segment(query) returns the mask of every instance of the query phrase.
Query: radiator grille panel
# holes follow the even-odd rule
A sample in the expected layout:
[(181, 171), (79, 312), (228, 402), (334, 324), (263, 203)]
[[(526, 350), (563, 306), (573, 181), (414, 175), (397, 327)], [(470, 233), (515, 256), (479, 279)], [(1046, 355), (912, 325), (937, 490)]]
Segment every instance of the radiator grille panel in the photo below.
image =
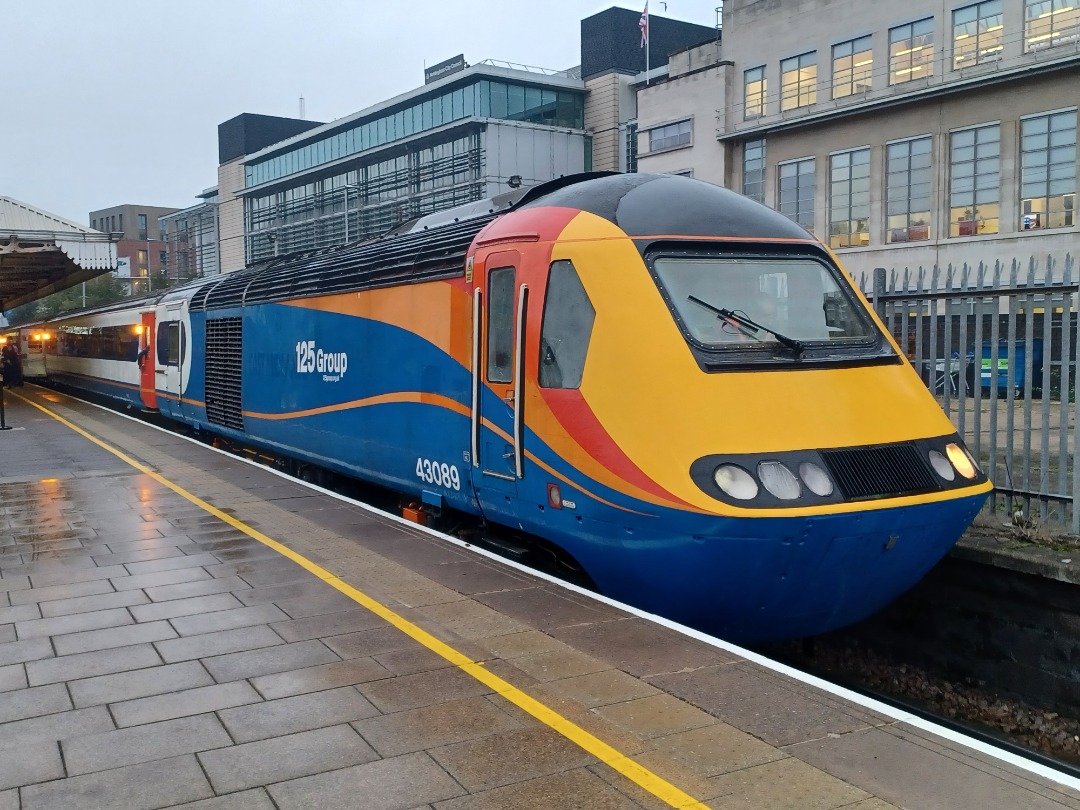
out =
[(858, 500), (918, 494), (938, 490), (938, 484), (922, 455), (913, 443), (902, 443), (885, 446), (824, 450), (821, 454), (834, 480), (846, 500)]
[(224, 318), (206, 320), (206, 409), (209, 422), (238, 430), (244, 431), (241, 396), (242, 346), (242, 317)]

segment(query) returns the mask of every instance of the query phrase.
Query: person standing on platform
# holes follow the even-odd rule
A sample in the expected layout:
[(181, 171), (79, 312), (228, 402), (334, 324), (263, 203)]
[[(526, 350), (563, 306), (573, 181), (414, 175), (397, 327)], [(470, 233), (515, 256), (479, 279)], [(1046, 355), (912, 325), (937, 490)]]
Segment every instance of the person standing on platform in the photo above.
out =
[(23, 382), (22, 378), (21, 359), (15, 346), (10, 342), (5, 344), (0, 352), (0, 368), (2, 371), (5, 384), (9, 387), (21, 386)]

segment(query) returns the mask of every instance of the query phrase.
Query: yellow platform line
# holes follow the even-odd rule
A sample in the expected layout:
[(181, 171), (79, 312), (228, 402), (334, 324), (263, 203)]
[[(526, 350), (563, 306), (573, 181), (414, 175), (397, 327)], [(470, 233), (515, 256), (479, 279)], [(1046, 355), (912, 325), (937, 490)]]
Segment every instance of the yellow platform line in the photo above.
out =
[(203, 500), (117, 448), (98, 438), (41, 404), (16, 394), (22, 399), (195, 505), (291, 560), (380, 617), (569, 740), (671, 807), (708, 810), (707, 806), (539, 701), (531, 697), (460, 652), (349, 584), (316, 563)]

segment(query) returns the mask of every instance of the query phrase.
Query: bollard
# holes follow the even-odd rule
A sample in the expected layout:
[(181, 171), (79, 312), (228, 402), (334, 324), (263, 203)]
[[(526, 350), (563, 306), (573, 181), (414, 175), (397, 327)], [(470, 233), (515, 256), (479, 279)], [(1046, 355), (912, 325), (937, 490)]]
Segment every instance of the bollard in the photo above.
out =
[(5, 386), (4, 382), (0, 381), (0, 431), (11, 430), (12, 428), (6, 425), (4, 398), (4, 390)]

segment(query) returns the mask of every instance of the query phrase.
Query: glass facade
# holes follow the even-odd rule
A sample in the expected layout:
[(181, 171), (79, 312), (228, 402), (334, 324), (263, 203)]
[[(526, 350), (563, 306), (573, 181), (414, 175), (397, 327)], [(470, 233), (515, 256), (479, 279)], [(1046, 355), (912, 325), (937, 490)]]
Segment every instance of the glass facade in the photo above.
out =
[(816, 159), (812, 157), (779, 164), (779, 211), (813, 234), (814, 222), (814, 201), (816, 189)]
[(1021, 215), (1020, 228), (1026, 230), (1072, 226), (1075, 222), (1076, 164), (1076, 141), (1077, 113), (1076, 109), (1021, 119)]
[(742, 193), (751, 199), (764, 204), (765, 200), (765, 180), (766, 142), (764, 138), (745, 142), (743, 154), (743, 184)]
[(252, 187), (460, 120), (472, 117), (486, 117), (577, 129), (584, 128), (584, 97), (582, 92), (529, 85), (523, 83), (477, 79), (470, 84), (446, 90), (440, 95), (414, 101), (408, 105), (324, 135), (318, 140), (249, 164), (245, 166), (245, 186)]
[(830, 155), (830, 166), (829, 245), (834, 248), (861, 246), (869, 244), (870, 190), (870, 148), (863, 148)]
[(927, 240), (931, 237), (930, 219), (932, 182), (931, 165), (931, 137), (923, 137), (887, 145), (886, 199), (887, 203), (887, 243)]
[(890, 51), (890, 85), (933, 76), (934, 49), (933, 44), (934, 18), (927, 18), (916, 22), (890, 29), (889, 33)]
[(955, 10), (953, 14), (953, 58), (954, 68), (962, 68), (970, 65), (1000, 60), (1003, 48), (1003, 31), (1002, 4), (1001, 0), (989, 0)]
[(382, 234), (401, 223), (429, 213), (480, 199), (484, 196), (484, 166), (480, 132), (431, 144), (404, 154), (392, 156), (331, 176), (249, 198), (246, 207), (247, 258), (249, 262), (299, 250), (320, 248)]
[(809, 52), (796, 57), (782, 60), (780, 64), (781, 74), (781, 112), (816, 103), (817, 66), (816, 61), (816, 52)]
[(991, 124), (952, 133), (950, 145), (950, 237), (998, 233), (1000, 208), (1000, 124)]
[(872, 85), (873, 56), (871, 35), (833, 45), (833, 98), (839, 98), (869, 91)]

